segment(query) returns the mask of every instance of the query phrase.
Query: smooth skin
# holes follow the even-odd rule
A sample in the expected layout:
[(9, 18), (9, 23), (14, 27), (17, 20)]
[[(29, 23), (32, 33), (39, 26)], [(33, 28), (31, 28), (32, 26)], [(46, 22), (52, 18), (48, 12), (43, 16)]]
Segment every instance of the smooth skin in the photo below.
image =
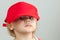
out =
[(10, 30), (14, 30), (15, 35), (15, 39), (13, 40), (35, 40), (35, 39), (32, 35), (34, 34), (31, 32), (36, 31), (37, 27), (37, 19), (33, 17), (29, 19), (29, 16), (25, 16), (26, 18), (27, 19), (22, 19), (22, 20), (19, 18), (15, 20), (15, 21), (10, 24), (11, 26), (9, 28)]

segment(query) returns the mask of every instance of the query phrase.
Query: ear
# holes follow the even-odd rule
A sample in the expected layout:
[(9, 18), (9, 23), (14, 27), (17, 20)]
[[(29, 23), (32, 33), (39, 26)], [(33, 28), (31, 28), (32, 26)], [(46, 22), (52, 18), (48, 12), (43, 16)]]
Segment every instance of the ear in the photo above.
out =
[(7, 24), (7, 27), (11, 30), (13, 30), (13, 25), (11, 24)]

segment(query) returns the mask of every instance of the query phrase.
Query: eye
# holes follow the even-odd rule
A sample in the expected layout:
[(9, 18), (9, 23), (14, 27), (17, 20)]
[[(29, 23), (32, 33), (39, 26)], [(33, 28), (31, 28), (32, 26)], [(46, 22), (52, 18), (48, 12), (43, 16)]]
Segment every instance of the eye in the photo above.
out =
[(18, 19), (23, 20), (25, 19), (25, 17), (21, 17)]
[(31, 16), (28, 18), (32, 20), (34, 18)]
[(23, 20), (29, 19), (31, 20), (35, 19), (31, 16), (23, 16), (18, 19)]

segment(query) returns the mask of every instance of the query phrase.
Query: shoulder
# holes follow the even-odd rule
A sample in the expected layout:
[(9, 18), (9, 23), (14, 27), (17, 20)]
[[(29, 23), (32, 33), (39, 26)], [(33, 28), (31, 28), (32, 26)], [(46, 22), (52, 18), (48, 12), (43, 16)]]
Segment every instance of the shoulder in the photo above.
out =
[(40, 40), (42, 39), (38, 37), (38, 40)]
[(42, 38), (40, 37), (38, 37), (38, 40), (42, 40)]
[(42, 40), (40, 37), (34, 36), (35, 40)]

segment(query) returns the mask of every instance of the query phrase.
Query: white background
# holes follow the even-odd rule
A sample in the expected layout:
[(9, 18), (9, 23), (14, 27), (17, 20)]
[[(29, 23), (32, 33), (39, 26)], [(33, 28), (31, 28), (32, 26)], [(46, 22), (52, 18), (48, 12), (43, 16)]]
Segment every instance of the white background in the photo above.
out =
[[(34, 5), (38, 8), (39, 14), (40, 18), (41, 17), (39, 22), (38, 23), (38, 28), (36, 33), (36, 37), (37, 36), (42, 38), (42, 40), (60, 40), (60, 0), (22, 0), (28, 2)], [(4, 23), (4, 19), (5, 19), (8, 7), (17, 2), (18, 1), (22, 1), (20, 0), (0, 0), (0, 40), (13, 40), (13, 39), (8, 33), (6, 27), (3, 27), (2, 24)]]

